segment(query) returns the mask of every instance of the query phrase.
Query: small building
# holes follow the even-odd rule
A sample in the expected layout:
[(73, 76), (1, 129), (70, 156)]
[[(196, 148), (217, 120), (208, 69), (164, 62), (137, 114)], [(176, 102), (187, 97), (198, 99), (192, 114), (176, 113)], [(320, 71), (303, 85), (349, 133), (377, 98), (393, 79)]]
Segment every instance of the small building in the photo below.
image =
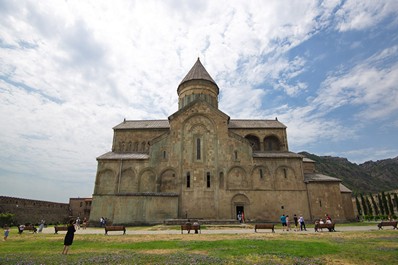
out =
[(301, 215), (308, 221), (323, 217), (327, 212), (336, 221), (354, 220), (352, 205), (346, 202), (351, 192), (341, 185), (341, 180), (315, 173), (313, 161), (289, 150), (287, 136), (287, 127), (277, 119), (232, 119), (218, 108), (219, 87), (198, 59), (186, 76), (177, 87), (179, 109), (166, 119), (156, 120), (124, 120), (114, 128), (112, 150), (98, 157), (98, 163), (90, 219), (97, 220), (104, 216), (115, 224), (150, 224), (161, 223), (168, 219), (194, 218), (204, 220), (236, 220), (238, 214), (244, 213), (246, 221), (277, 222), (282, 214)]
[(71, 213), (71, 217), (75, 218), (79, 217), (82, 221), (85, 217), (88, 221), (89, 220), (91, 208), (92, 200), (92, 198), (70, 198), (69, 201), (69, 205)]

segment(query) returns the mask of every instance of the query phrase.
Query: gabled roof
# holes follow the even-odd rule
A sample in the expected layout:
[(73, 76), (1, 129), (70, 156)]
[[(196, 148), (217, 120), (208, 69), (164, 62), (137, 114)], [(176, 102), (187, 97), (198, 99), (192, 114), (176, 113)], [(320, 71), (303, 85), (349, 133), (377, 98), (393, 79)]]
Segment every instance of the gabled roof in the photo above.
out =
[(114, 129), (168, 129), (170, 128), (168, 120), (126, 120), (121, 123), (113, 128)]
[(302, 155), (296, 153), (290, 152), (264, 152), (256, 151), (254, 152), (253, 153), (253, 157), (256, 158), (302, 158)]
[[(240, 120), (242, 119), (235, 120), (231, 119), (228, 124), (228, 128), (233, 129), (247, 129), (266, 128), (270, 129), (275, 128), (286, 128), (286, 126), (280, 122), (276, 120)], [(170, 129), (169, 120), (126, 120), (121, 123), (113, 128), (114, 129)]]
[(286, 128), (286, 126), (277, 120), (261, 120), (241, 119), (231, 119), (228, 125), (229, 128), (237, 129), (260, 128)]
[(182, 84), (191, 80), (205, 80), (209, 81), (213, 83), (217, 86), (217, 85), (201, 63), (199, 57), (196, 62), (188, 73), (181, 82), (179, 86)]
[(340, 192), (343, 193), (352, 193), (352, 191), (342, 184), (340, 182)]
[(134, 160), (142, 160), (149, 159), (149, 155), (145, 153), (123, 153), (109, 152), (97, 157), (97, 160), (119, 160), (123, 159), (125, 160), (129, 159)]
[(216, 113), (224, 117), (228, 120), (231, 118), (226, 114), (217, 108), (216, 108), (203, 99), (199, 98), (191, 102), (187, 105), (180, 109), (176, 112), (169, 116), (169, 120), (171, 120), (175, 118), (181, 114), (187, 112), (191, 108), (198, 104), (205, 104), (209, 110), (213, 110), (215, 114)]
[(317, 173), (305, 173), (304, 176), (304, 181), (308, 183), (309, 182), (340, 182), (343, 180), (329, 176)]

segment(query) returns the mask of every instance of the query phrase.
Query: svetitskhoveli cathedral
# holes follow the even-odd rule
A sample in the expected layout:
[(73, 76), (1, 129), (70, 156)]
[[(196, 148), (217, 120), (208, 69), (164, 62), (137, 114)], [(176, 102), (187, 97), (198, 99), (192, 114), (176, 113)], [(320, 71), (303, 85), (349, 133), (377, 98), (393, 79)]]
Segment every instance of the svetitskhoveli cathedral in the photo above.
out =
[(177, 87), (178, 101), (178, 110), (165, 119), (157, 120), (125, 120), (113, 128), (114, 132), (112, 150), (98, 157), (98, 164), (90, 220), (99, 220), (102, 216), (117, 224), (156, 224), (172, 219), (196, 219), (220, 222), (234, 220), (239, 212), (244, 212), (246, 221), (259, 222), (277, 222), (281, 214), (302, 215), (308, 221), (323, 217), (327, 212), (336, 221), (355, 219), (350, 190), (341, 184), (341, 180), (315, 172), (314, 162), (298, 154), (289, 151), (286, 126), (276, 119), (233, 119), (218, 108), (219, 87), (198, 59), (192, 68)]

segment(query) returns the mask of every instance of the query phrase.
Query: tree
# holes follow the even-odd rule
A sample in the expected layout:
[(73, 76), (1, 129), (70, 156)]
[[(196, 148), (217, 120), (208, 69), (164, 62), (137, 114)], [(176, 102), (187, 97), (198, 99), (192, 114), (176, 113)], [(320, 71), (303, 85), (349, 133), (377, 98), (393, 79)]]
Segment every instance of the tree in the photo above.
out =
[(363, 211), (363, 213), (365, 216), (368, 215), (368, 211), (365, 199), (364, 198), (362, 193), (360, 193), (360, 197)]
[(375, 211), (375, 214), (376, 216), (379, 215), (379, 210), (377, 205), (372, 194), (370, 192), (369, 195), (370, 196), (374, 211)]
[(369, 200), (369, 198), (370, 197), (366, 196), (365, 199), (368, 211), (368, 214), (372, 216), (373, 216), (373, 210)]
[(397, 193), (394, 193), (393, 198), (394, 196), (394, 202), (395, 206), (397, 209), (398, 212), (398, 198)]
[(0, 227), (2, 227), (7, 224), (8, 225), (10, 225), (12, 222), (12, 220), (15, 215), (16, 214), (8, 213), (0, 213)]
[(357, 209), (359, 217), (360, 216), (362, 215), (362, 211), (361, 206), (360, 204), (357, 196), (355, 196)]
[(391, 214), (390, 213), (388, 206), (387, 199), (385, 194), (383, 190), (382, 194), (382, 198), (383, 206), (385, 210), (385, 214), (387, 215)]
[(378, 196), (378, 200), (381, 214), (384, 215), (385, 215), (385, 212), (382, 200), (382, 198), (381, 194), (376, 195)]
[(394, 215), (394, 208), (390, 193), (387, 194), (387, 199), (389, 207), (390, 214), (393, 215)]

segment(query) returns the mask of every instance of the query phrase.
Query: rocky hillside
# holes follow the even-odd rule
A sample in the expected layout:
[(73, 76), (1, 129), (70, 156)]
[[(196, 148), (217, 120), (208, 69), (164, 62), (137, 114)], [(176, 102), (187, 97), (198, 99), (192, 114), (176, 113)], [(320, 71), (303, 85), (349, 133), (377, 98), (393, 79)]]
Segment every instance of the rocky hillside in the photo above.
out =
[(375, 161), (369, 161), (359, 165), (351, 162), (344, 158), (328, 156), (319, 156), (305, 152), (301, 152), (300, 154), (316, 162), (316, 170), (320, 173), (338, 178), (342, 180), (344, 185), (351, 189), (354, 193), (359, 192), (377, 192), (398, 189), (398, 157), (389, 159)]

